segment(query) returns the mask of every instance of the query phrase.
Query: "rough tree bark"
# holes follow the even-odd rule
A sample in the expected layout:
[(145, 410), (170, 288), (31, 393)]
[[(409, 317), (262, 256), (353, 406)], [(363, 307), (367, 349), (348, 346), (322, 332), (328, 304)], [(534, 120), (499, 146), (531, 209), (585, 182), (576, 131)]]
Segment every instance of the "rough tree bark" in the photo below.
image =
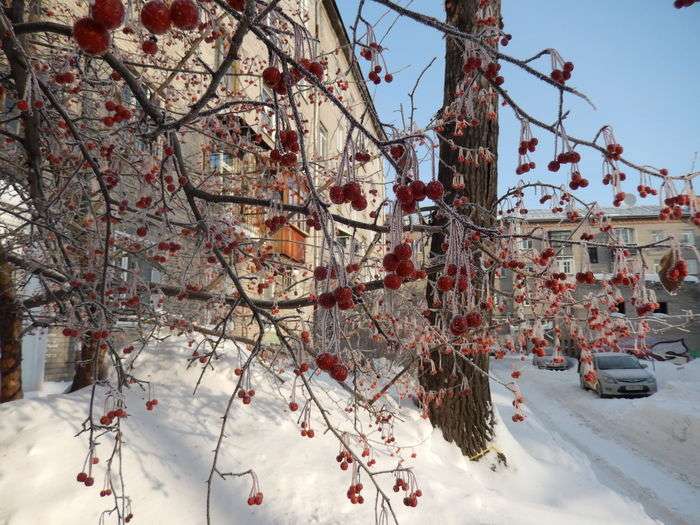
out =
[(0, 246), (0, 403), (23, 398), (21, 376), (21, 344), (22, 318), (20, 305), (15, 296), (13, 277), (13, 268), (10, 263), (6, 261), (4, 249)]
[[(473, 458), (485, 450), (493, 434), (493, 412), (488, 378), (476, 371), (474, 367), (460, 357), (455, 364), (453, 355), (443, 355), (441, 359), (442, 367), (433, 375), (428, 368), (421, 371), (420, 381), (425, 391), (438, 391), (442, 389), (455, 389), (459, 391), (463, 376), (467, 378), (471, 391), (470, 395), (447, 397), (439, 404), (430, 405), (430, 420), (434, 427), (439, 427), (447, 441), (454, 442), (466, 456)], [(448, 190), (445, 200), (450, 202), (457, 196), (466, 195), (471, 202), (490, 210), (497, 199), (497, 164), (495, 159), (490, 163), (481, 163), (477, 167), (458, 162), (458, 151), (441, 139), (439, 179)], [(452, 138), (456, 145), (468, 148), (486, 147), (497, 159), (498, 120), (486, 118), (487, 108), (481, 105), (477, 110), (478, 126), (466, 128), (462, 136), (453, 136), (454, 126), (446, 126), (445, 136)], [(463, 44), (449, 37), (446, 41), (446, 53), (444, 83), (444, 107), (454, 99), (455, 89), (463, 74)], [(476, 33), (475, 18), (479, 0), (446, 0), (445, 5), (447, 23), (462, 31)], [(441, 255), (444, 234), (437, 233), (431, 238), (431, 256)], [(450, 191), (454, 174), (453, 168), (463, 175), (465, 186), (458, 194)], [(493, 225), (493, 217), (473, 213), (470, 217), (473, 222), (485, 226)], [(489, 370), (489, 356), (481, 354), (472, 358), (472, 362), (483, 370)], [(429, 307), (433, 307), (437, 298), (429, 286), (427, 293)], [(437, 224), (444, 223), (444, 218), (436, 217), (433, 222)], [(453, 364), (458, 372), (453, 374)], [(438, 363), (437, 354), (433, 359)]]

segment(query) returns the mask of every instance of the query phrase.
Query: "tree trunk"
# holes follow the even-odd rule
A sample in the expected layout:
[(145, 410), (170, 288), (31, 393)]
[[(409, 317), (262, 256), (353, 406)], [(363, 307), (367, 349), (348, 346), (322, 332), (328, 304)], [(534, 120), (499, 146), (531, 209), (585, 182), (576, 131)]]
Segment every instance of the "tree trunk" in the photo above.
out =
[(81, 343), (80, 355), (77, 356), (73, 381), (69, 391), (72, 392), (93, 384), (96, 379), (103, 379), (107, 376), (104, 364), (106, 352), (104, 344), (94, 339), (88, 334), (83, 336)]
[[(439, 427), (447, 441), (453, 442), (470, 458), (480, 457), (493, 435), (493, 413), (489, 380), (461, 357), (455, 363), (453, 354), (438, 356), (436, 352), (432, 357), (434, 362), (441, 365), (435, 374), (428, 368), (421, 371), (420, 382), (426, 392), (438, 392), (443, 389), (455, 392), (460, 392), (463, 378), (467, 378), (469, 391), (458, 395), (447, 396), (438, 403), (432, 402), (429, 409), (430, 420), (434, 427)], [(446, 202), (450, 203), (458, 196), (466, 196), (470, 202), (491, 210), (497, 198), (497, 167), (496, 158), (490, 163), (480, 162), (477, 167), (458, 162), (459, 151), (441, 139), (439, 179), (446, 188)], [(444, 136), (452, 139), (457, 146), (468, 148), (485, 147), (497, 158), (498, 122), (496, 118), (486, 118), (490, 106), (480, 105), (475, 107), (475, 113), (480, 125), (465, 128), (461, 136), (454, 136), (454, 124), (445, 126)], [(456, 88), (463, 75), (463, 43), (447, 37), (444, 84), (444, 108), (453, 101)], [(445, 4), (447, 23), (464, 32), (476, 34), (475, 17), (479, 0), (447, 0)], [(443, 233), (435, 233), (431, 240), (431, 257), (442, 254), (441, 246), (445, 239)], [(476, 224), (486, 226), (493, 225), (494, 218), (477, 212), (471, 212), (470, 219)], [(473, 364), (487, 372), (489, 365), (489, 354), (480, 354), (469, 358)], [(458, 192), (450, 190), (455, 171), (464, 177), (465, 189)], [(427, 293), (428, 305), (433, 308), (438, 298), (429, 286)], [(439, 216), (434, 218), (434, 224), (445, 224), (445, 219)], [(500, 16), (500, 2), (497, 2), (499, 11), (495, 16)]]
[(13, 277), (13, 267), (5, 260), (4, 251), (0, 246), (0, 403), (23, 398), (21, 375), (21, 343), (22, 321), (21, 310), (15, 296)]

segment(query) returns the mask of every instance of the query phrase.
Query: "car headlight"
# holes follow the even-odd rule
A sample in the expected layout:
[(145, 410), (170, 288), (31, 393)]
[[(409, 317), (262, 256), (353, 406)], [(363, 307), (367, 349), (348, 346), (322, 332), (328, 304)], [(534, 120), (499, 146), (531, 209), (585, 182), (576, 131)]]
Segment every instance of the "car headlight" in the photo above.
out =
[(600, 380), (605, 383), (612, 383), (614, 384), (618, 382), (616, 379), (611, 376), (602, 374), (600, 374)]

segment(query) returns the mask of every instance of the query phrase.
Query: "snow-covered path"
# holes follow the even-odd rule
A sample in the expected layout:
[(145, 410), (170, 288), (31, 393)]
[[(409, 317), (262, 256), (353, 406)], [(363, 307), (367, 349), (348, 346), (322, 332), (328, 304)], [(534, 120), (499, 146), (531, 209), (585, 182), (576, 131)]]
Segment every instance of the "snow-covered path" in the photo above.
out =
[(661, 391), (653, 397), (641, 399), (600, 399), (591, 392), (583, 392), (578, 385), (578, 377), (574, 369), (564, 372), (558, 372), (535, 369), (530, 363), (507, 359), (493, 363), (493, 370), (498, 376), (506, 377), (514, 367), (522, 370), (521, 385), (529, 411), (557, 435), (561, 445), (569, 450), (573, 447), (589, 461), (599, 480), (621, 494), (641, 503), (650, 516), (668, 525), (690, 525), (700, 523), (700, 419), (695, 405), (700, 397), (700, 363), (695, 362), (680, 369), (671, 364), (657, 365), (656, 371)]

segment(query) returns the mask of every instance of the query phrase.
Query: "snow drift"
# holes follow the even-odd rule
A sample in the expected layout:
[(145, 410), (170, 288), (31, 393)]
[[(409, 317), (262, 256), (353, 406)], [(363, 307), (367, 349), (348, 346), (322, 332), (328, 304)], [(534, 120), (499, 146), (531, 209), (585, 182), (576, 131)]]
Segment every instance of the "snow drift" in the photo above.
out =
[[(383, 475), (379, 481), (390, 495), (400, 523), (425, 523), (431, 519), (443, 524), (638, 524), (653, 523), (638, 504), (620, 496), (597, 481), (586, 459), (565, 450), (535, 416), (517, 424), (510, 422), (512, 396), (495, 385), (494, 400), (497, 410), (497, 437), (493, 448), (506, 456), (507, 468), (491, 452), (477, 462), (469, 462), (408, 404), (402, 408), (405, 421), (395, 426), (396, 443), (403, 448), (394, 456), (376, 456), (375, 471), (395, 468), (400, 454), (413, 469), (423, 494), (416, 509), (403, 506), (402, 495), (392, 493), (393, 475)], [(231, 349), (206, 376), (196, 396), (191, 395), (199, 370), (195, 367), (186, 370), (186, 357), (191, 354), (182, 339), (173, 338), (152, 347), (140, 359), (141, 375), (154, 383), (159, 404), (155, 411), (146, 411), (142, 393), (136, 388), (128, 393), (128, 413), (125, 428), (124, 475), (127, 493), (132, 499), (135, 524), (205, 524), (205, 485), (224, 407), (234, 384), (235, 349)], [(255, 469), (266, 499), (261, 506), (248, 507), (249, 476), (214, 481), (211, 522), (233, 524), (365, 524), (374, 522), (374, 490), (364, 478), (365, 505), (351, 505), (346, 496), (351, 474), (337, 468), (338, 443), (315, 417), (316, 438), (301, 438), (295, 415), (287, 407), (291, 385), (289, 374), (282, 385), (260, 378), (255, 382), (256, 394), (251, 405), (234, 404), (219, 465), (224, 472)], [(95, 467), (95, 485), (89, 488), (75, 482), (86, 454), (86, 437), (75, 437), (88, 410), (90, 388), (77, 393), (22, 400), (0, 406), (0, 525), (13, 525), (97, 523), (101, 513), (113, 503), (99, 497), (104, 471), (103, 461)], [(347, 394), (336, 384), (328, 382), (321, 400), (338, 426), (345, 426), (342, 400)], [(105, 523), (115, 523), (115, 516), (105, 516)], [(112, 449), (105, 443), (97, 456)]]

